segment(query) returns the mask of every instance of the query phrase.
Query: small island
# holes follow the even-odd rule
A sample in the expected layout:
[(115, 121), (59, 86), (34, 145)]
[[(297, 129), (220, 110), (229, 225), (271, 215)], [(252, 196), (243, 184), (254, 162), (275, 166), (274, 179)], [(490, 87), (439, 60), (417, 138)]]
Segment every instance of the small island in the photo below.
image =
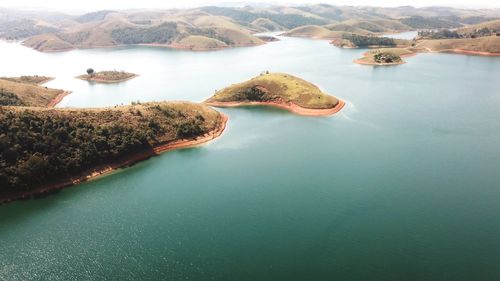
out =
[(337, 98), (324, 93), (316, 86), (302, 79), (288, 74), (280, 73), (272, 73), (266, 72), (250, 80), (230, 86), (222, 90), (216, 92), (212, 97), (205, 101), (206, 104), (217, 107), (259, 106), (260, 105), (278, 107), (300, 115), (311, 116), (321, 116), (332, 115), (340, 111), (344, 107), (345, 103)]
[(393, 65), (397, 65), (407, 63), (401, 58), (412, 56), (416, 54), (412, 51), (406, 48), (384, 48), (365, 52), (363, 57), (353, 61), (356, 63), (364, 65), (386, 66)]
[(45, 195), (66, 187), (83, 182), (170, 150), (195, 146), (209, 141), (221, 135), (225, 128), (228, 117), (205, 105), (186, 102), (157, 102), (98, 109), (53, 109), (38, 107), (10, 106), (0, 106), (1, 139), (4, 158), (1, 162), (0, 177), (0, 204), (11, 201)]
[(82, 75), (75, 77), (82, 80), (95, 82), (102, 83), (117, 83), (126, 81), (134, 78), (138, 76), (137, 74), (130, 73), (123, 71), (115, 71), (117, 70), (109, 71), (104, 71), (96, 72), (91, 68), (87, 69), (87, 74)]

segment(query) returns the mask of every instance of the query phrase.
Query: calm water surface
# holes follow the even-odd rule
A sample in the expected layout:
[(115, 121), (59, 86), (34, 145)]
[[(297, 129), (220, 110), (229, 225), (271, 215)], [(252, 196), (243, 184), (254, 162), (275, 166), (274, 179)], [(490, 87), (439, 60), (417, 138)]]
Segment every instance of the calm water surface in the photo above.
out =
[[(281, 41), (258, 47), (209, 52), (192, 52), (150, 48), (99, 49), (43, 54), (12, 43), (0, 43), (0, 75), (38, 74), (58, 77), (46, 85), (74, 91), (59, 106), (64, 107), (95, 107), (129, 103), (133, 101), (179, 100), (202, 101), (217, 89), (249, 78), (265, 70), (287, 72), (311, 81), (326, 91), (347, 101), (347, 106), (339, 115), (327, 118), (299, 117), (277, 109), (255, 108), (223, 109), (231, 117), (228, 128), (221, 138), (203, 147), (167, 153), (106, 177), (68, 189), (47, 198), (0, 206), (0, 280), (302, 280), (500, 280), (500, 64), (500, 59), (446, 54), (423, 54), (407, 59), (408, 64), (392, 67), (370, 67), (351, 63), (365, 50), (344, 50), (333, 47), (324, 41), (285, 38)], [(121, 69), (140, 74), (138, 78), (116, 85), (91, 84), (72, 78), (88, 69)]]

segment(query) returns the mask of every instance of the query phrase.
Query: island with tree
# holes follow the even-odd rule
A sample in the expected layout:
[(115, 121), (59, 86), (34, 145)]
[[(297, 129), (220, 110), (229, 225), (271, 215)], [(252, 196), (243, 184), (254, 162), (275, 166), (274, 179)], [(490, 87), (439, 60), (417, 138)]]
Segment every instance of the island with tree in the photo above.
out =
[(280, 73), (273, 73), (265, 72), (256, 77), (244, 82), (232, 85), (215, 93), (212, 97), (205, 101), (206, 104), (217, 107), (255, 106), (260, 105), (278, 107), (300, 115), (313, 116), (319, 116), (332, 115), (340, 111), (345, 104), (343, 101), (324, 93), (316, 86), (302, 79), (288, 74)]
[(391, 65), (397, 65), (406, 63), (403, 58), (412, 56), (417, 54), (416, 53), (407, 48), (380, 48), (382, 49), (377, 49), (369, 51), (364, 53), (362, 58), (354, 60), (354, 62), (359, 64), (366, 65), (386, 66)]
[(117, 83), (126, 81), (134, 78), (138, 76), (137, 74), (121, 71), (111, 70), (113, 71), (103, 71), (95, 72), (93, 68), (89, 68), (86, 70), (87, 74), (82, 75), (75, 77), (82, 80), (95, 82), (102, 83)]
[(90, 179), (112, 171), (120, 167), (127, 166), (166, 151), (198, 145), (216, 138), (223, 132), (227, 120), (226, 116), (205, 105), (186, 102), (161, 102), (157, 103), (136, 103), (132, 105), (98, 109), (54, 109), (38, 107), (10, 106), (0, 106), (0, 203), (46, 194)]

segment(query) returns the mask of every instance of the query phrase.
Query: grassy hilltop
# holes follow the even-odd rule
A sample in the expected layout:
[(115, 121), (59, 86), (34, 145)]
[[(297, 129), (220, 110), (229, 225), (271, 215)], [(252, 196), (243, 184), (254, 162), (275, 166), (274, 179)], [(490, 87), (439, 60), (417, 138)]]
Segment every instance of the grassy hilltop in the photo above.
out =
[(46, 87), (38, 85), (49, 80), (52, 78), (40, 76), (22, 76), (20, 77), (0, 77), (0, 106), (6, 106), (10, 105), (17, 106), (37, 106), (44, 107), (49, 106), (57, 97), (68, 93), (63, 90), (47, 88)]
[(161, 103), (150, 103), (101, 109), (54, 109), (26, 107), (0, 107), (0, 197), (7, 197), (11, 194), (29, 191), (64, 180), (71, 180), (73, 176), (85, 175), (101, 165), (112, 164), (135, 153), (144, 153), (151, 156), (154, 147), (183, 139), (193, 139), (219, 128), (224, 121), (220, 113), (204, 105), (185, 102), (163, 102)]
[(304, 80), (288, 74), (278, 73), (262, 74), (245, 82), (239, 83), (228, 87), (215, 93), (212, 97), (207, 100), (207, 103), (248, 102), (273, 102), (287, 104), (293, 104), (303, 108), (312, 109), (328, 109), (333, 108), (339, 104), (339, 100), (332, 96), (325, 94), (316, 86)]

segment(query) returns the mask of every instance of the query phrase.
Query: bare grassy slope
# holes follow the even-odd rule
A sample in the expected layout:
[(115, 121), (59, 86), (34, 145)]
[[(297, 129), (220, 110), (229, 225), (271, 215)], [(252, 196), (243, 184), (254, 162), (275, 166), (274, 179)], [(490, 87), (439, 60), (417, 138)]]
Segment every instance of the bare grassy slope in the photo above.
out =
[(457, 30), (458, 33), (470, 33), (483, 28), (487, 28), (496, 32), (499, 32), (500, 34), (500, 19), (496, 19), (498, 20), (489, 21), (481, 23), (468, 26)]
[(302, 79), (288, 74), (278, 73), (271, 73), (269, 74), (262, 74), (247, 81), (230, 86), (222, 90), (216, 92), (215, 95), (208, 99), (207, 102), (244, 102), (248, 101), (271, 102), (276, 102), (291, 103), (304, 108), (315, 109), (323, 109), (335, 107), (340, 101), (336, 98), (324, 93), (316, 86)]
[(500, 55), (500, 36), (488, 36), (488, 37), (456, 39), (428, 40), (424, 40), (416, 44), (416, 48), (428, 49), (429, 51), (440, 52), (458, 52), (462, 51), (479, 52), (490, 53)]
[(296, 37), (300, 37), (316, 39), (327, 39), (331, 40), (332, 39), (341, 38), (345, 32), (341, 31), (333, 31), (326, 28), (322, 26), (312, 25), (306, 25), (308, 26), (303, 26), (295, 28), (282, 34), (284, 36)]
[[(78, 48), (109, 47), (123, 45), (145, 44), (170, 47), (185, 47), (187, 42), (194, 49), (206, 49), (208, 44), (212, 47), (226, 47), (249, 46), (263, 44), (264, 42), (251, 34), (251, 30), (236, 23), (230, 19), (220, 16), (215, 16), (196, 10), (189, 10), (177, 12), (137, 13), (128, 13), (109, 12), (94, 21), (87, 21), (68, 28), (63, 32), (51, 34), (44, 34), (32, 37), (22, 43), (39, 51), (63, 51)], [(184, 39), (191, 36), (200, 36), (195, 38)], [(202, 41), (201, 36), (205, 37)]]
[(16, 82), (22, 83), (39, 84), (43, 84), (55, 78), (51, 77), (34, 75), (33, 75), (34, 76), (30, 76), (10, 77), (0, 77), (0, 79)]
[(65, 90), (47, 88), (30, 82), (20, 82), (12, 81), (0, 78), (0, 89), (6, 92), (14, 94), (21, 101), (23, 105), (28, 106), (34, 106), (45, 107), (49, 105), (56, 97), (65, 93)]

